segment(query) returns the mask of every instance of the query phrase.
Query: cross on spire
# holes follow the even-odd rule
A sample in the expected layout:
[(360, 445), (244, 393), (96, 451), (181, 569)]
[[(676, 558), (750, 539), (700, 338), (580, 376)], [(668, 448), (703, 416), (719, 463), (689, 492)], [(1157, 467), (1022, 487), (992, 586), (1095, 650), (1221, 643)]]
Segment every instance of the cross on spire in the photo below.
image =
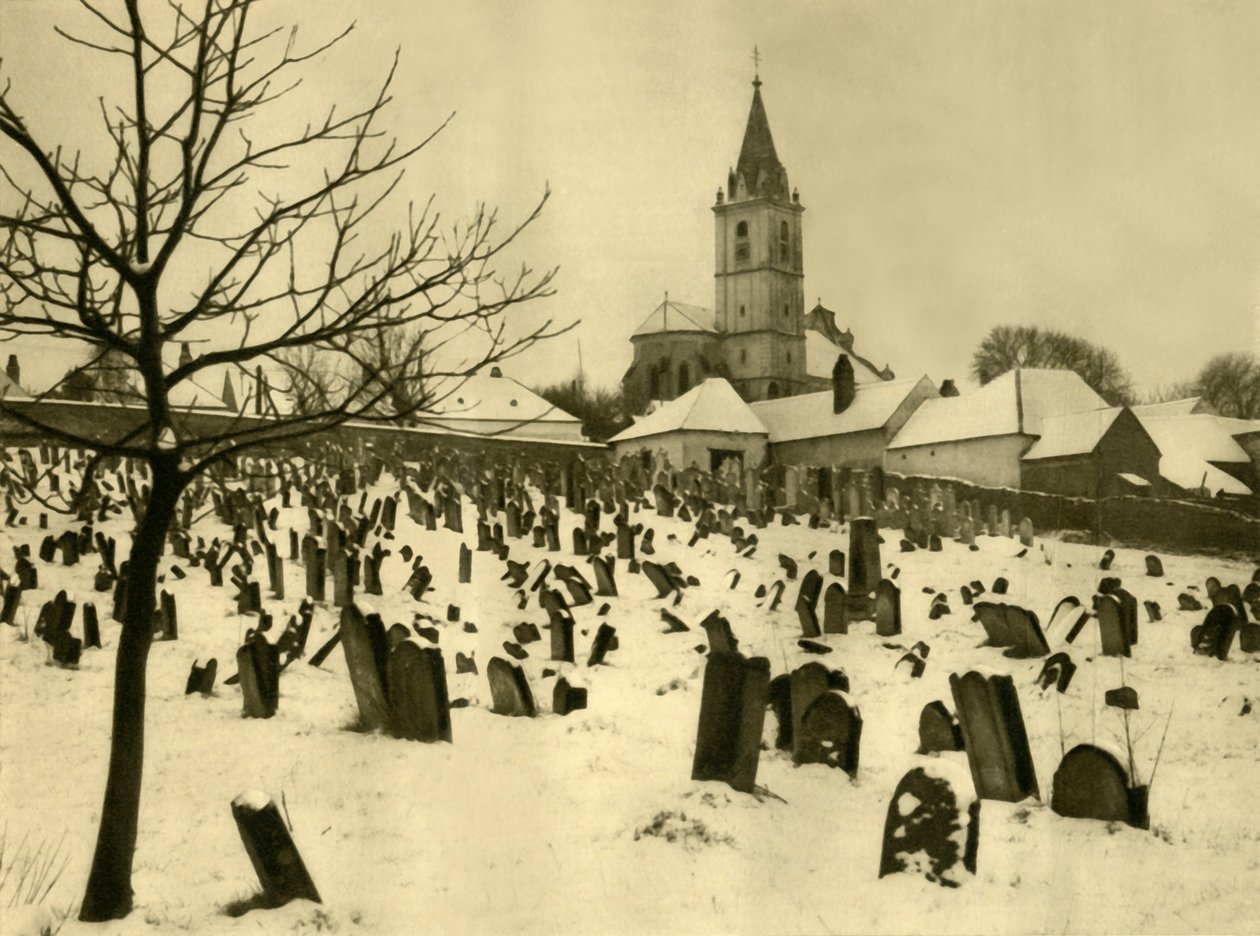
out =
[(759, 76), (759, 66), (761, 58), (758, 47), (755, 44), (754, 49), (751, 57), (754, 62), (755, 75), (753, 85), (758, 88), (761, 84)]

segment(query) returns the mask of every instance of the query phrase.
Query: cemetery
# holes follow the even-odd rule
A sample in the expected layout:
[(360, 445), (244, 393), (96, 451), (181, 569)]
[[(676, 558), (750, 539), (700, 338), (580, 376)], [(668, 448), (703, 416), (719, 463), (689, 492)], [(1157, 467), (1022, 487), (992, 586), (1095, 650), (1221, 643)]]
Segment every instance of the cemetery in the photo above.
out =
[[(1065, 535), (978, 487), (837, 469), (823, 486), (816, 470), (678, 470), (663, 453), (604, 461), (521, 447), (518, 455), (373, 444), (347, 436), (342, 442), (252, 455), (215, 468), (185, 493), (161, 560), (147, 681), (145, 778), (135, 870), (136, 910), (109, 932), (862, 932), (1237, 932), (1259, 914), (1260, 829), (1254, 821), (1260, 742), (1260, 580), (1255, 536), (1220, 534), (1212, 549), (1168, 551)], [(0, 528), (0, 754), (7, 881), (48, 888), (3, 909), (3, 933), (99, 932), (74, 918), (100, 812), (130, 536), (148, 501), (145, 469), (124, 459), (105, 459), (73, 511), (57, 511), (83, 482), (86, 454), (48, 444), (3, 450), (4, 527)]]

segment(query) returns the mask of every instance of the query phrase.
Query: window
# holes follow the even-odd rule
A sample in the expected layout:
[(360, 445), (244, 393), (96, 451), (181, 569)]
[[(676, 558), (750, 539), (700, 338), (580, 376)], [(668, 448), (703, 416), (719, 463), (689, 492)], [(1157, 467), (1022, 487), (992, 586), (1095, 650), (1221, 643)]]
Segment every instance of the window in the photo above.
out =
[(783, 314), (785, 318), (790, 316), (789, 304), (784, 302), (783, 310)]
[(782, 221), (780, 225), (779, 246), (780, 261), (784, 263), (788, 262), (790, 257), (790, 234), (788, 222)]
[(747, 364), (747, 349), (741, 349), (740, 354), (740, 364)]
[(737, 238), (748, 238), (748, 225), (746, 221), (741, 221), (737, 224), (736, 233)]
[(748, 240), (748, 223), (745, 221), (740, 221), (736, 227), (736, 233), (735, 256), (736, 261), (748, 261), (750, 258), (750, 246)]
[(741, 318), (746, 317), (746, 308), (744, 305), (740, 305), (739, 314)]
[(776, 382), (770, 382), (767, 388), (767, 399), (776, 399), (779, 395), (778, 387)]
[(656, 367), (649, 368), (649, 398), (654, 400), (660, 398), (660, 389), (659, 372)]
[(690, 388), (690, 372), (689, 365), (685, 362), (679, 365), (678, 376), (678, 395), (686, 393)]

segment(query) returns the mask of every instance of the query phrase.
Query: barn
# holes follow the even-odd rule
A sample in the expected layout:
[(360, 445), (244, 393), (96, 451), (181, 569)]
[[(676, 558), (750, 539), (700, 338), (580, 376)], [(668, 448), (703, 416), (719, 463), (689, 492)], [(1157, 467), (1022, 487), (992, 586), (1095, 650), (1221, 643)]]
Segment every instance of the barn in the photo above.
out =
[(1028, 490), (1093, 498), (1126, 494), (1160, 494), (1160, 448), (1130, 409), (1122, 407), (1107, 407), (1042, 418), (1040, 436), (1021, 459), (1021, 488)]

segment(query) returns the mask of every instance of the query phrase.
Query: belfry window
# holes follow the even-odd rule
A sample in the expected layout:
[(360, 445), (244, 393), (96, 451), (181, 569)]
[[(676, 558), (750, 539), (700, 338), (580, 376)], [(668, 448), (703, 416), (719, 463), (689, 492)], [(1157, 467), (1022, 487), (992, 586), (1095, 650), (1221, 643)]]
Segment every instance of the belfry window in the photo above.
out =
[(780, 262), (787, 263), (790, 258), (790, 233), (788, 221), (782, 221), (780, 225), (779, 242), (779, 256)]
[(691, 386), (689, 365), (685, 362), (679, 365), (678, 376), (678, 394), (681, 395), (687, 392)]
[(739, 221), (736, 227), (735, 257), (736, 261), (748, 261), (750, 258), (750, 246), (748, 238), (749, 233), (747, 221)]

